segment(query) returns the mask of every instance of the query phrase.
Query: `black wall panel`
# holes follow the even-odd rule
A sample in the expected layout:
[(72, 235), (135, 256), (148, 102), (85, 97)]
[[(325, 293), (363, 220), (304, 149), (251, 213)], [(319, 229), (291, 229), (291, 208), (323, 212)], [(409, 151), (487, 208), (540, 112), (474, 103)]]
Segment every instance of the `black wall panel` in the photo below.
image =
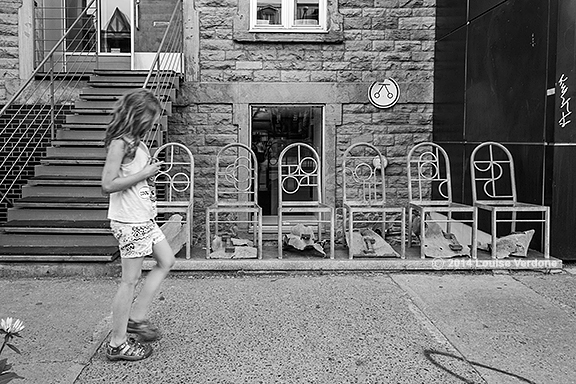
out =
[(575, 199), (576, 193), (576, 147), (572, 146), (559, 146), (554, 148), (554, 167), (552, 193), (553, 203), (551, 206), (551, 215), (552, 219), (551, 232), (551, 252), (553, 256), (557, 255), (565, 259), (576, 259), (576, 235), (574, 232), (576, 225)]
[(467, 19), (467, 0), (436, 0), (436, 23), (437, 27), (436, 32), (436, 39), (438, 40), (442, 39), (447, 35), (459, 28), (461, 28), (466, 25)]
[(508, 0), (472, 21), (468, 27), (467, 74), (465, 138), (468, 141), (484, 141), (488, 139), (503, 142), (540, 142), (544, 141), (545, 107), (546, 103), (548, 7), (546, 0)]
[(466, 79), (465, 74), (466, 29), (462, 28), (437, 41), (435, 51), (435, 58), (436, 56), (434, 79), (435, 84), (434, 91), (434, 141), (453, 140), (464, 140), (464, 100)]
[(488, 11), (492, 8), (504, 2), (506, 0), (468, 0), (469, 7), (469, 11), (468, 20), (472, 20), (479, 16)]
[[(515, 161), (518, 198), (522, 201), (551, 206), (551, 255), (564, 259), (576, 259), (576, 160), (576, 38), (576, 0), (463, 0), (459, 2), (439, 0), (439, 10), (438, 25), (435, 78), (434, 140), (443, 146), (450, 155), (453, 165), (454, 200), (471, 204), (471, 191), (469, 161), (472, 150), (478, 143), (489, 140), (502, 142), (511, 150)], [(518, 230), (532, 228), (536, 230), (531, 246), (542, 251), (542, 227), (529, 222), (518, 226)], [(485, 231), (489, 227), (488, 215), (482, 214), (479, 218), (480, 229)], [(454, 6), (453, 10), (441, 9), (450, 5)], [(467, 13), (466, 21), (462, 21), (463, 13)], [(464, 85), (459, 81), (464, 75)]]
[(559, 2), (558, 35), (557, 33), (558, 42), (557, 46), (556, 97), (554, 140), (557, 143), (576, 143), (576, 1), (572, 0), (564, 0)]

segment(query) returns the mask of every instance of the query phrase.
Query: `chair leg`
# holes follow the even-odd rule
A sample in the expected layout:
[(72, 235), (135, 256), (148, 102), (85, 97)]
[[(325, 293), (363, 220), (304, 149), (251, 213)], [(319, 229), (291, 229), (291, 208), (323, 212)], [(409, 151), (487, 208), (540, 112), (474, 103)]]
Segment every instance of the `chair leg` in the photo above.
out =
[(477, 242), (477, 221), (478, 213), (477, 208), (474, 208), (473, 213), (472, 211), (471, 237), (471, 245), (470, 243), (471, 251), (471, 255), (472, 259), (477, 259), (477, 251), (478, 247)]
[(497, 214), (496, 210), (495, 210), (491, 212), (491, 257), (492, 259), (496, 259), (496, 251), (497, 229)]
[(278, 242), (278, 249), (277, 247), (278, 254), (278, 258), (282, 260), (282, 233), (283, 229), (282, 224), (282, 213), (279, 209), (278, 214), (278, 221), (277, 226), (278, 234), (277, 238)]
[(334, 259), (335, 255), (334, 256), (335, 248), (335, 227), (335, 214), (334, 210), (331, 210), (330, 215), (330, 259)]
[(412, 229), (413, 221), (413, 209), (411, 206), (409, 209), (408, 220), (409, 224), (408, 222), (408, 247), (412, 247), (412, 237), (413, 233)]
[(405, 260), (406, 254), (405, 256), (406, 248), (406, 223), (405, 210), (403, 207), (401, 214), (401, 237), (400, 241), (401, 245), (401, 258)]
[(425, 225), (426, 215), (424, 211), (421, 211), (420, 224), (420, 255), (421, 259), (425, 259), (424, 245), (425, 239)]
[(186, 259), (190, 259), (191, 257), (191, 252), (192, 232), (192, 224), (191, 213), (189, 210), (186, 215), (186, 230), (185, 228), (186, 234)]
[(206, 220), (205, 218), (206, 223), (205, 227), (206, 243), (206, 258), (208, 259), (210, 256), (211, 241), (210, 239), (211, 235), (210, 226), (210, 212), (208, 209), (206, 212)]
[(355, 212), (351, 209), (349, 213), (347, 233), (348, 245), (348, 257), (349, 259), (353, 259), (353, 252), (354, 250), (352, 245), (353, 239), (353, 235), (354, 221), (353, 217)]
[(549, 259), (550, 257), (550, 211), (549, 207), (546, 207), (546, 209), (544, 213), (544, 220), (545, 218), (544, 227), (544, 258)]

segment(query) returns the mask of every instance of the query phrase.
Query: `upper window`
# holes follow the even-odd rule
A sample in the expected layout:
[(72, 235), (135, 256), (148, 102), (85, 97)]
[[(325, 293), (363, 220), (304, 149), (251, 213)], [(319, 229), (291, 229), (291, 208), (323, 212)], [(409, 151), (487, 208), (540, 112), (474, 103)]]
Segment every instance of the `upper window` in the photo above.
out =
[(250, 30), (256, 32), (312, 32), (325, 31), (326, 27), (327, 11), (326, 0), (250, 0), (251, 8), (250, 12), (251, 26)]

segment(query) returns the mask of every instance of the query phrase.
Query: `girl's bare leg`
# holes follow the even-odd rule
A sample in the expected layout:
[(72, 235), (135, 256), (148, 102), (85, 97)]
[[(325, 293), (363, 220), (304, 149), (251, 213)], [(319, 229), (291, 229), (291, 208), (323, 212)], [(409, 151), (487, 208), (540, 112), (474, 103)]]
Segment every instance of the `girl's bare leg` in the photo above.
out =
[(113, 320), (110, 344), (114, 347), (118, 346), (126, 340), (126, 334), (127, 324), (134, 295), (135, 287), (140, 277), (143, 258), (124, 258), (121, 260), (122, 268), (122, 278), (117, 292), (114, 298), (112, 307), (113, 313)]
[(135, 321), (143, 321), (146, 317), (149, 306), (159, 289), (161, 284), (171, 269), (175, 262), (175, 257), (166, 239), (161, 241), (153, 246), (153, 256), (156, 261), (156, 264), (148, 274), (140, 291), (137, 299), (133, 306), (130, 314), (130, 318)]

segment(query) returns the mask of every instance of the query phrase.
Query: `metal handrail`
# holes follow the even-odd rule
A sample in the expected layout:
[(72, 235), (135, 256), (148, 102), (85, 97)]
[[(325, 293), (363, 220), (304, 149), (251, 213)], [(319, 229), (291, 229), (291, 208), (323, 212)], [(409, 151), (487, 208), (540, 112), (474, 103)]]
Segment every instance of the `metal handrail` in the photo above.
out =
[[(182, 1), (177, 1), (174, 8), (168, 24), (147, 75), (143, 88), (153, 88), (153, 92), (159, 99), (164, 111), (169, 100), (169, 93), (174, 83), (183, 71), (183, 62), (182, 58), (183, 46), (183, 24)], [(147, 136), (144, 140), (147, 146), (152, 146), (156, 140), (156, 146), (162, 145), (165, 140), (165, 128), (158, 124)]]
[[(97, 0), (91, 0), (82, 10), (67, 30), (35, 69), (29, 78), (24, 82), (0, 111), (0, 119), (6, 121), (0, 132), (3, 142), (0, 148), (0, 204), (10, 204), (9, 196), (17, 198), (19, 188), (26, 181), (25, 176), (33, 171), (30, 167), (40, 159), (40, 150), (48, 146), (48, 136), (51, 141), (55, 138), (56, 126), (76, 94), (88, 71), (93, 69), (92, 63), (97, 62), (96, 35), (86, 40), (80, 34), (92, 21), (88, 18), (82, 26), (80, 22), (90, 9), (95, 9), (97, 15)], [(76, 58), (71, 69), (66, 60), (67, 55)], [(76, 47), (73, 49), (62, 49), (65, 44)], [(64, 52), (59, 57), (56, 52)]]

